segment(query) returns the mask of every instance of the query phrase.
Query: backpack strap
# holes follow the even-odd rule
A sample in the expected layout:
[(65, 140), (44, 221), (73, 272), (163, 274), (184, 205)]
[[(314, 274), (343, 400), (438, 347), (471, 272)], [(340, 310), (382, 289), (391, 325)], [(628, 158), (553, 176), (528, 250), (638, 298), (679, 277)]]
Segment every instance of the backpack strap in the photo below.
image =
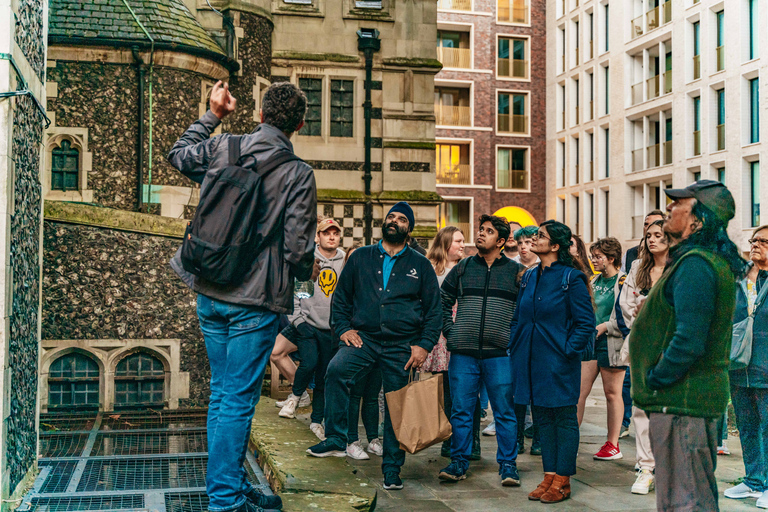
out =
[(571, 268), (568, 268), (563, 274), (561, 285), (561, 287), (564, 292), (568, 292), (570, 277), (575, 269)]
[(531, 277), (538, 267), (534, 267), (536, 268), (529, 269), (525, 271), (521, 279), (520, 288), (523, 289), (526, 287)]
[(229, 164), (232, 166), (237, 165), (237, 163), (240, 159), (241, 153), (241, 148), (240, 150), (242, 136), (237, 136), (233, 135), (228, 138), (229, 160)]

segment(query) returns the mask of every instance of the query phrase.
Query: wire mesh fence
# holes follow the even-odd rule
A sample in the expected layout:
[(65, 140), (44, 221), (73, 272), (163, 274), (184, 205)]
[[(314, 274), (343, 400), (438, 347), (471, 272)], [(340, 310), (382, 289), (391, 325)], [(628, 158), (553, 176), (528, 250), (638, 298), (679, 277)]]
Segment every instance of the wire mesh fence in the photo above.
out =
[(205, 431), (182, 432), (184, 431), (167, 432), (135, 433), (130, 431), (117, 433), (98, 433), (91, 456), (106, 456), (113, 455), (118, 456), (133, 455), (164, 454), (207, 453), (207, 435)]
[(40, 434), (40, 457), (44, 458), (65, 457), (71, 457), (78, 456), (82, 454), (89, 437), (89, 433), (63, 434)]
[(177, 457), (142, 459), (88, 460), (77, 488), (77, 492), (100, 491), (123, 491), (159, 489), (204, 487), (205, 483), (207, 457)]
[(60, 497), (48, 497), (32, 498), (30, 511), (37, 512), (91, 511), (90, 510), (106, 511), (113, 510), (132, 510), (144, 508), (144, 497), (141, 493), (132, 495), (104, 496)]

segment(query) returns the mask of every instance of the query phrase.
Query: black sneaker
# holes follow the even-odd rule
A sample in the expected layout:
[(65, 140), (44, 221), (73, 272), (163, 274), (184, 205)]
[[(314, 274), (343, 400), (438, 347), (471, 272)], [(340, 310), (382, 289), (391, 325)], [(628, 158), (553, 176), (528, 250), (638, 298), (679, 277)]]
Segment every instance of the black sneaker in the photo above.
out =
[(534, 435), (533, 428), (533, 426), (530, 426), (524, 429), (524, 436), (527, 438), (532, 439)]
[(389, 472), (384, 474), (384, 486), (383, 486), (385, 490), (399, 490), (403, 489), (403, 483), (398, 473), (393, 472)]
[(340, 448), (331, 444), (327, 439), (307, 449), (307, 453), (312, 456), (321, 458), (330, 457), (346, 457), (346, 447)]
[(520, 486), (520, 479), (516, 464), (512, 463), (502, 463), (500, 466), (499, 473), (501, 476), (501, 481), (503, 486), (513, 486), (515, 487)]
[(264, 509), (281, 510), (282, 508), (282, 501), (279, 495), (267, 495), (256, 489), (255, 487), (251, 486), (249, 491), (245, 493), (246, 499), (252, 503)]
[(541, 446), (539, 442), (534, 441), (531, 446), (530, 449), (530, 454), (536, 456), (540, 456), (542, 455)]
[(441, 470), (438, 476), (440, 480), (451, 482), (457, 482), (466, 478), (467, 469), (464, 465), (457, 461), (452, 461), (447, 467)]

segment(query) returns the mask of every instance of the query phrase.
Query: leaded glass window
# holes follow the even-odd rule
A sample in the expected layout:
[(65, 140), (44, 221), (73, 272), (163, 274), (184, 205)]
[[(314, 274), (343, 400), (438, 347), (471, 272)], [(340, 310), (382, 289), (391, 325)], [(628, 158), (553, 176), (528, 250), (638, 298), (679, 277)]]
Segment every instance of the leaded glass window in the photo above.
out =
[(350, 80), (331, 80), (331, 137), (353, 137), (354, 90), (353, 92), (354, 81)]
[(65, 191), (74, 190), (78, 190), (79, 166), (79, 151), (71, 146), (71, 142), (65, 138), (59, 147), (52, 150), (52, 172), (51, 189)]
[(161, 361), (157, 358), (144, 352), (136, 352), (122, 359), (117, 365), (115, 375), (115, 406), (120, 407), (164, 405), (164, 392), (165, 370)]
[(55, 360), (50, 366), (48, 379), (49, 395), (48, 404), (50, 408), (66, 407), (71, 408), (87, 408), (99, 406), (99, 369), (97, 363), (89, 357), (79, 353), (69, 353)]
[(308, 78), (299, 78), (299, 87), (305, 94), (307, 98), (307, 112), (304, 119), (305, 123), (299, 134), (309, 136), (320, 136), (322, 123), (322, 79)]

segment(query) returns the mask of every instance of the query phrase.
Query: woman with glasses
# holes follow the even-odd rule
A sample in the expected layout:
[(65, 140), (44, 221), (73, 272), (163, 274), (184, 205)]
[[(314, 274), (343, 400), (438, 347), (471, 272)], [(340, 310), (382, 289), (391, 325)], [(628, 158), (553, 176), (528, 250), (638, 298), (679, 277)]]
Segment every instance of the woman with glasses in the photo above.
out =
[(514, 396), (517, 403), (531, 403), (540, 432), (544, 478), (537, 488), (529, 494), (529, 499), (549, 503), (561, 502), (571, 496), (570, 477), (575, 474), (579, 439), (577, 412), (581, 375), (581, 355), (591, 338), (595, 328), (595, 318), (588, 289), (588, 281), (583, 272), (574, 268), (574, 262), (569, 250), (571, 243), (571, 230), (565, 225), (555, 221), (545, 221), (533, 237), (532, 251), (540, 258), (540, 264), (524, 272), (521, 279), (517, 307), (511, 324), (510, 353), (515, 385)]
[(739, 430), (746, 475), (742, 482), (724, 492), (725, 498), (738, 499), (752, 497), (757, 498), (757, 508), (768, 508), (768, 326), (768, 307), (765, 303), (765, 297), (768, 293), (768, 225), (756, 228), (750, 241), (750, 261), (748, 274), (737, 288), (736, 307), (733, 322), (743, 321), (750, 313), (754, 316), (751, 360), (746, 368), (729, 371), (730, 391)]

